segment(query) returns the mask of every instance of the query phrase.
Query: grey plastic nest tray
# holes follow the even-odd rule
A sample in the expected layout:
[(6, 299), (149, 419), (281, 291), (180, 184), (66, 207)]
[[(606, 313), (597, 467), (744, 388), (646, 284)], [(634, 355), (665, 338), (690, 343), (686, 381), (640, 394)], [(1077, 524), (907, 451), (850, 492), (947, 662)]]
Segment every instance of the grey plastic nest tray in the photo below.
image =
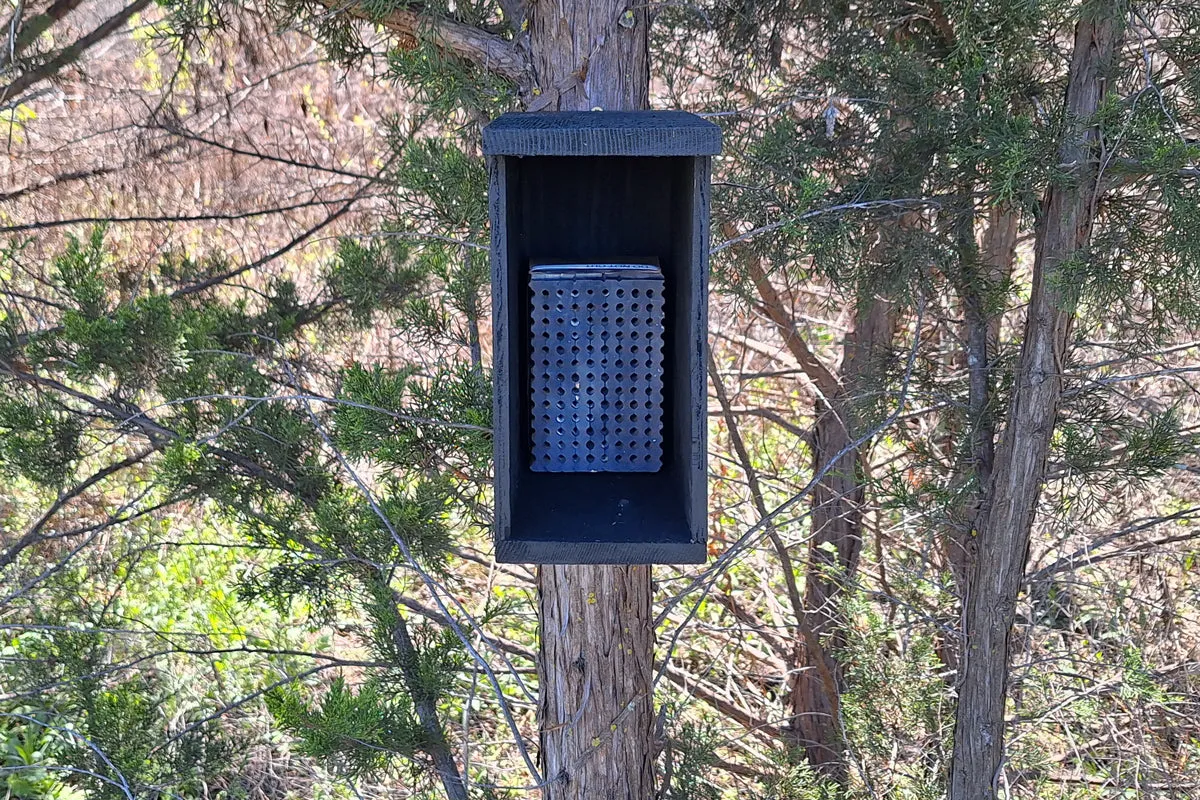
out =
[(657, 266), (642, 264), (544, 264), (531, 267), (531, 427), (532, 433), (531, 470), (542, 472), (657, 472), (663, 464), (663, 274)]

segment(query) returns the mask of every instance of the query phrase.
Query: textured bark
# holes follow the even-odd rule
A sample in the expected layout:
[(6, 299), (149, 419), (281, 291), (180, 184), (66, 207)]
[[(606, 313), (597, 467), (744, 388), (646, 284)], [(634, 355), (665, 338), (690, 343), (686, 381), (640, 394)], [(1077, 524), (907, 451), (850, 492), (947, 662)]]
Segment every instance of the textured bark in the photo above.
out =
[(595, 108), (614, 110), (645, 109), (648, 105), (649, 86), (648, 27), (648, 5), (604, 0), (564, 0), (557, 2), (542, 0), (533, 4), (530, 15), (530, 39), (535, 77), (534, 101), (529, 110), (587, 110)]
[(794, 741), (803, 747), (809, 762), (827, 777), (844, 784), (847, 778), (842, 739), (839, 704), (842, 672), (834, 654), (846, 641), (838, 607), (847, 578), (855, 573), (862, 546), (864, 490), (859, 462), (861, 450), (850, 446), (863, 432), (858, 397), (869, 388), (869, 377), (890, 348), (897, 319), (893, 303), (877, 297), (857, 310), (853, 327), (844, 340), (840, 388), (818, 412), (813, 439), (813, 474), (829, 469), (814, 488), (810, 505), (812, 530), (804, 600), (805, 612), (803, 650), (791, 697)]
[[(829, 470), (814, 488), (810, 504), (812, 535), (803, 601), (797, 604), (797, 649), (788, 693), (791, 721), (788, 731), (791, 742), (822, 775), (842, 784), (848, 779), (844, 757), (840, 716), (841, 670), (834, 654), (845, 641), (837, 607), (846, 579), (855, 572), (862, 545), (862, 507), (864, 495), (859, 467), (860, 448), (849, 447), (862, 433), (855, 397), (867, 387), (872, 370), (890, 347), (897, 319), (893, 303), (876, 297), (856, 311), (853, 328), (844, 339), (842, 373), (839, 379), (820, 361), (797, 331), (792, 315), (756, 258), (743, 260), (767, 317), (772, 320), (788, 348), (818, 393), (817, 418), (812, 439), (814, 475)], [(732, 237), (732, 227), (725, 234)]]
[[(468, 800), (468, 792), (457, 763), (450, 748), (437, 708), (437, 699), (426, 687), (421, 675), (417, 649), (411, 639), (405, 620), (397, 613), (396, 622), (391, 632), (391, 638), (397, 654), (401, 671), (425, 738), (421, 747), (430, 759), (446, 794), (447, 800)], [(399, 594), (388, 589), (386, 577), (381, 575), (368, 575), (367, 580), (376, 582), (376, 590), (381, 597), (386, 592), (390, 592), (392, 602), (398, 609), (402, 604)]]
[(511, 42), (498, 35), (453, 20), (422, 13), (418, 10), (401, 7), (380, 15), (362, 5), (346, 5), (335, 0), (320, 0), (327, 8), (347, 14), (352, 17), (380, 25), (389, 31), (411, 41), (419, 37), (428, 38), (437, 48), (516, 83), (523, 84), (528, 78), (528, 65), (524, 54)]
[[(653, 739), (651, 573), (650, 566), (540, 566), (538, 574), (539, 617), (541, 629), (539, 658), (541, 753), (547, 800), (648, 800), (654, 796), (654, 744)], [(535, 101), (530, 110), (644, 109), (647, 105), (649, 88), (648, 5), (628, 5), (614, 0), (542, 0), (529, 7), (530, 46), (535, 70)]]
[[(1012, 208), (995, 207), (990, 210), (977, 263), (965, 264), (957, 289), (963, 305), (964, 366), (969, 376), (968, 412), (969, 462), (960, 466), (961, 481), (965, 482), (973, 477), (978, 488), (969, 498), (967, 507), (946, 537), (946, 557), (960, 599), (968, 597), (971, 573), (975, 559), (975, 534), (994, 468), (995, 452), (995, 420), (991, 407), (993, 362), (999, 338), (1001, 314), (988, 311), (988, 296), (1009, 281), (1014, 264), (1020, 214)], [(948, 666), (957, 667), (956, 648), (948, 648)]]
[[(1018, 211), (1009, 207), (994, 207), (990, 210), (981, 250), (981, 260), (984, 272), (983, 277), (989, 289), (1002, 287), (1009, 282), (1015, 265), (1020, 216)], [(1002, 317), (1000, 313), (989, 314), (985, 314), (986, 354), (994, 354), (998, 346)]]
[[(1007, 284), (1014, 266), (1019, 214), (1014, 208), (994, 207), (989, 210), (981, 244), (976, 248), (974, 214), (964, 214), (959, 244), (961, 263), (955, 286), (962, 308), (962, 350), (952, 356), (951, 368), (966, 371), (968, 375), (967, 427), (965, 431), (954, 425), (949, 425), (944, 438), (945, 456), (958, 459), (951, 489), (963, 499), (945, 521), (941, 541), (945, 564), (953, 579), (954, 590), (963, 606), (970, 595), (970, 584), (976, 559), (977, 530), (994, 468), (996, 423), (992, 402), (994, 358), (998, 344), (1002, 313), (989, 307), (989, 296)], [(963, 640), (960, 635), (937, 636), (937, 654), (953, 677), (958, 675)], [(969, 443), (964, 452), (959, 449), (964, 437)]]
[(653, 746), (651, 589), (650, 566), (545, 566), (539, 569), (541, 761), (545, 779), (551, 782), (545, 796), (552, 800), (649, 800), (653, 795)]
[(1100, 134), (1093, 120), (1106, 92), (1106, 73), (1120, 39), (1121, 17), (1116, 8), (1091, 10), (1094, 16), (1077, 23), (1066, 96), (1067, 128), (1059, 151), (1060, 163), (1074, 169), (1073, 182), (1052, 184), (1043, 201), (1037, 240), (1031, 297), (1005, 430), (997, 455), (987, 503), (978, 527), (978, 554), (966, 612), (967, 646), (964, 654), (955, 729), (950, 800), (992, 800), (1003, 761), (1010, 633), (1028, 551), (1030, 534), (1061, 393), (1061, 368), (1073, 320), (1070, 297), (1063, 294), (1063, 265), (1087, 245), (1095, 216), (1099, 182), (1096, 147)]

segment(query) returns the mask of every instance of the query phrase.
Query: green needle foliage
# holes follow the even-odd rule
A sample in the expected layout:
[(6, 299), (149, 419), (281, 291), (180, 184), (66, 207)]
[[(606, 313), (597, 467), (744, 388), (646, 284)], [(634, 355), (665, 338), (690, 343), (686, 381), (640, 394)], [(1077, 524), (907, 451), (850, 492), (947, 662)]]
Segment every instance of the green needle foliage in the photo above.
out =
[[(711, 113), (726, 135), (713, 186), (713, 354), (729, 387), (749, 464), (730, 451), (713, 456), (715, 553), (759, 535), (720, 567), (674, 648), (657, 697), (679, 702), (661, 733), (663, 794), (671, 799), (945, 797), (969, 577), (952, 562), (972, 544), (988, 502), (990, 460), (1006, 421), (1045, 198), (1094, 167), (1101, 174), (1087, 246), (1056, 266), (1056, 298), (1075, 318), (1030, 557), (1040, 572), (1019, 597), (1010, 716), (1022, 730), (1003, 774), (1013, 797), (1091, 798), (1131, 775), (1153, 787), (1196, 764), (1195, 688), (1182, 609), (1194, 600), (1194, 552), (1109, 579), (1103, 564), (1148, 553), (1155, 540), (1103, 539), (1096, 518), (1117, 527), (1195, 451), (1195, 393), (1167, 348), (1200, 325), (1200, 8), (1193, 2), (715, 0), (654, 6), (655, 103)], [(0, 644), (0, 784), (13, 798), (251, 797), (249, 748), (282, 740), (351, 790), (372, 782), (435, 796), (461, 764), (472, 797), (521, 796), (507, 711), (524, 714), (522, 674), (481, 670), (527, 654), (534, 634), (526, 586), (464, 578), (491, 521), (491, 377), (488, 370), (488, 173), (479, 152), (480, 122), (563, 87), (518, 86), (454, 50), (438, 24), (457, 24), (529, 56), (522, 3), (269, 2), (269, 22), (312, 33), (330, 64), (371, 66), (406, 112), (386, 121), (368, 185), (381, 219), (337, 228), (343, 239), (252, 265), (230, 252), (168, 251), (147, 266), (138, 247), (105, 224), (8, 240), (0, 251), (0, 472), (22, 512), (0, 505)], [(862, 555), (835, 564), (839, 542), (806, 548), (816, 532), (800, 503), (762, 529), (755, 499), (772, 508), (810, 485), (821, 403), (803, 369), (766, 356), (790, 332), (839, 380), (855, 365), (848, 320), (884, 301), (893, 319), (887, 342), (838, 403), (864, 428), (897, 416), (853, 454)], [(1120, 14), (1128, 29), (1094, 119), (1072, 120), (1063, 107), (1075, 22), (1093, 13)], [(836, 716), (835, 768), (807, 763), (793, 693), (814, 668), (802, 626), (819, 612), (829, 617)], [(169, 0), (153, 35), (189, 65), (234, 16), (264, 9)], [(1081, 124), (1097, 132), (1085, 163), (1062, 163), (1062, 139)], [(1164, 540), (1185, 542), (1193, 503), (1172, 487), (1163, 517), (1183, 520)], [(1105, 738), (1141, 716), (1145, 743), (1129, 759)], [(752, 264), (762, 268), (792, 319), (770, 321)], [(837, 597), (806, 607), (814, 582), (839, 586)], [(663, 570), (662, 592), (702, 585)], [(183, 680), (169, 666), (185, 655), (203, 666)], [(416, 13), (415, 29), (396, 35), (391, 16)], [(723, 414), (710, 438), (722, 448), (732, 433)], [(364, 352), (385, 344), (387, 363)]]
[(414, 759), (422, 736), (411, 705), (403, 694), (397, 696), (373, 679), (354, 690), (339, 676), (333, 680), (317, 706), (313, 706), (294, 689), (278, 689), (268, 696), (268, 706), (279, 724), (299, 738), (301, 752), (319, 759), (337, 763), (346, 776), (355, 779), (370, 779), (382, 777), (395, 768), (396, 756)]
[[(349, 615), (360, 620), (359, 639), (374, 656), (360, 678), (338, 677), (323, 689), (285, 682), (267, 692), (267, 706), (283, 730), (299, 740), (301, 753), (354, 780), (407, 774), (410, 780), (434, 780), (427, 764), (448, 748), (438, 717), (454, 705), (449, 690), (464, 679), (462, 643), (449, 629), (413, 623), (403, 599), (427, 591), (431, 581), (450, 579), (453, 538), (486, 523), (483, 508), (490, 464), (491, 381), (479, 360), (479, 323), (487, 287), (485, 180), (480, 160), (437, 140), (397, 143), (395, 217), (381, 237), (342, 240), (320, 270), (320, 284), (304, 291), (287, 278), (273, 278), (250, 292), (228, 291), (226, 279), (238, 270), (222, 257), (172, 253), (153, 269), (138, 292), (122, 285), (121, 253), (109, 247), (103, 226), (67, 240), (49, 266), (59, 318), (51, 325), (32, 325), (6, 315), (5, 396), (0, 405), (0, 463), (7, 474), (56, 491), (68, 489), (142, 447), (139, 478), (159, 508), (201, 498), (261, 556), (245, 564), (237, 581), (241, 602), (273, 606), (285, 615), (305, 608), (315, 623)], [(61, 785), (91, 786), (97, 797), (123, 797), (118, 773), (136, 785), (190, 794), (193, 775), (220, 774), (218, 745), (204, 743), (222, 729), (207, 719), (185, 736), (164, 721), (154, 681), (105, 671), (106, 649), (91, 641), (85, 657), (56, 677), (36, 673), (45, 659), (35, 655), (21, 674), (24, 685), (58, 685), (60, 714), (70, 691), (81, 736), (66, 737), (60, 762), (86, 764), (95, 781), (68, 779)], [(323, 350), (383, 321), (403, 330), (430, 330), (421, 359), (396, 368), (350, 362), (336, 371), (318, 366)]]

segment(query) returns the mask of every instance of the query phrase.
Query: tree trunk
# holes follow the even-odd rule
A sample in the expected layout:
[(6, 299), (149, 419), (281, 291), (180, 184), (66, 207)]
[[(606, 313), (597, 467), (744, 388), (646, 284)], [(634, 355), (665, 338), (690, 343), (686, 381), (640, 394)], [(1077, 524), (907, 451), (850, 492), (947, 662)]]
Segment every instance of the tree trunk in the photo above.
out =
[(1073, 320), (1073, 302), (1062, 266), (1087, 246), (1095, 216), (1099, 177), (1096, 146), (1100, 135), (1093, 119), (1105, 95), (1107, 71), (1120, 38), (1123, 22), (1116, 8), (1088, 8), (1089, 17), (1078, 22), (1066, 93), (1067, 126), (1058, 161), (1074, 170), (1074, 181), (1052, 184), (1042, 204), (1043, 213), (1038, 232), (1031, 298), (1006, 426), (997, 455), (986, 508), (978, 526), (978, 552), (966, 617), (967, 647), (964, 654), (955, 729), (950, 800), (991, 800), (1003, 761), (1010, 631), (1028, 550), (1029, 539), (1061, 393), (1062, 364)]
[[(539, 615), (541, 630), (539, 655), (541, 754), (547, 800), (648, 800), (654, 796), (653, 700), (652, 696), (653, 642), (650, 566), (542, 566), (538, 572)], [(537, 81), (531, 110), (646, 109), (649, 89), (648, 6), (608, 0), (542, 0), (530, 8), (530, 45)]]
[[(785, 305), (759, 261), (752, 257), (743, 260), (766, 313), (817, 392), (817, 419), (812, 442), (814, 475), (829, 469), (814, 488), (810, 503), (812, 536), (803, 602), (797, 610), (797, 654), (787, 698), (792, 718), (788, 729), (792, 745), (802, 751), (807, 761), (825, 777), (843, 785), (847, 779), (840, 715), (841, 670), (834, 653), (846, 642), (837, 606), (846, 581), (855, 571), (862, 545), (862, 505), (865, 498), (859, 461), (862, 448), (849, 447), (861, 434), (859, 393), (869, 390), (869, 377), (893, 340), (897, 316), (893, 302), (881, 297), (871, 298), (856, 310), (853, 328), (844, 339), (842, 373), (840, 380), (817, 358), (797, 332), (792, 313)], [(725, 233), (732, 238), (735, 232), (731, 225)]]
[[(1009, 281), (1015, 261), (1015, 252), (1020, 216), (1014, 208), (995, 207), (990, 210), (977, 257), (971, 253), (974, 243), (974, 217), (963, 235), (971, 240), (963, 245), (963, 264), (956, 288), (962, 305), (964, 350), (957, 365), (969, 375), (968, 412), (969, 450), (958, 467), (957, 483), (964, 484), (973, 479), (975, 487), (950, 523), (944, 544), (945, 553), (958, 597), (964, 600), (970, 595), (970, 581), (974, 567), (978, 523), (991, 481), (995, 458), (995, 417), (991, 406), (993, 385), (992, 368), (998, 345), (1002, 313), (989, 310), (990, 298)], [(945, 647), (942, 654), (949, 667), (958, 669), (957, 645)], [(961, 438), (961, 431), (952, 430), (949, 435), (954, 439)]]
[(819, 407), (813, 438), (813, 474), (829, 468), (814, 488), (810, 505), (812, 532), (804, 598), (806, 621), (801, 658), (791, 694), (792, 731), (808, 760), (821, 774), (843, 785), (847, 779), (839, 706), (842, 672), (834, 653), (846, 643), (838, 606), (847, 579), (855, 572), (862, 547), (864, 489), (859, 465), (860, 449), (850, 446), (862, 434), (860, 393), (868, 390), (869, 376), (890, 347), (896, 323), (895, 305), (884, 298), (873, 298), (856, 312), (853, 330), (844, 339), (840, 388)]

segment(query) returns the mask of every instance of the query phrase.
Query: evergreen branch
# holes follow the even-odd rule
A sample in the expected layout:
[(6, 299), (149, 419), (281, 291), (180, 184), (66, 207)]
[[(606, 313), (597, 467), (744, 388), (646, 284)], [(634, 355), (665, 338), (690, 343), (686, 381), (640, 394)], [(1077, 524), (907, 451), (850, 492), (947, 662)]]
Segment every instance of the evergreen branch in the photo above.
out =
[(144, 413), (158, 409), (194, 402), (210, 400), (237, 400), (250, 402), (255, 404), (273, 401), (290, 401), (313, 402), (357, 408), (381, 414), (406, 423), (439, 426), (451, 429), (485, 433), (491, 433), (491, 429), (483, 426), (413, 416), (377, 406), (344, 399), (305, 393), (284, 394), (264, 396), (229, 393), (214, 393), (203, 395), (194, 395), (157, 404), (138, 413)]
[[(134, 406), (123, 407), (73, 388), (54, 379), (34, 374), (0, 360), (0, 370), (21, 382), (53, 390), (81, 401), (102, 413), (105, 418), (119, 427), (128, 426), (136, 429), (157, 448), (172, 442), (187, 440), (181, 434), (156, 422), (140, 409)], [(205, 445), (208, 451), (243, 471), (247, 475), (283, 491), (312, 502), (317, 499), (301, 490), (291, 482), (243, 455), (211, 444)]]
[(28, 294), (8, 288), (0, 288), (0, 294), (28, 302), (36, 303), (64, 312), (69, 310), (67, 306), (49, 299)]
[(375, 183), (375, 178), (365, 182), (363, 186), (353, 195), (319, 222), (298, 234), (282, 246), (271, 252), (251, 262), (176, 290), (171, 295), (172, 300), (198, 293), (226, 282), (240, 275), (258, 268), (284, 255), (303, 243), (315, 234), (349, 212), (356, 203), (365, 196), (367, 192)]
[[(73, 558), (94, 542), (101, 532), (106, 529), (107, 525), (91, 526), (88, 537), (68, 551), (64, 556), (60, 557), (44, 570), (0, 600), (0, 608), (8, 607), (11, 603), (66, 568), (71, 562)], [(117, 513), (120, 514), (138, 503), (150, 493), (152, 487), (147, 486), (135, 497), (121, 505)]]
[[(398, 594), (395, 599), (400, 604), (427, 619), (446, 627), (451, 627), (450, 619), (445, 615), (410, 598)], [(536, 654), (532, 651), (498, 638), (482, 635), (482, 640), (495, 650), (502, 650), (534, 663), (536, 662)]]
[[(373, 512), (384, 526), (406, 560), (429, 591), (451, 629), (475, 662), (482, 668), (495, 692), (503, 715), (514, 737), (514, 741), (530, 773), (539, 784), (544, 781), (524, 743), (519, 727), (513, 717), (498, 679), (490, 664), (481, 655), (451, 613), (442, 598), (443, 589), (417, 562), (404, 538), (400, 536), (388, 515), (380, 508), (374, 494), (346, 459), (345, 455), (337, 448), (313, 412), (308, 408), (308, 413), (319, 436), (331, 451), (341, 467), (362, 494)], [(447, 593), (451, 601), (483, 639), (487, 640), (478, 624), (453, 596)], [(500, 651), (501, 657), (510, 668), (519, 686), (528, 694), (514, 667)], [(447, 775), (443, 782), (450, 780), (451, 776)]]
[[(374, 181), (368, 181), (357, 191), (323, 219), (295, 236), (279, 248), (257, 259), (227, 271), (179, 288), (169, 295), (172, 300), (200, 293), (267, 264), (301, 245), (316, 233), (328, 226), (349, 212), (357, 202), (367, 195), (368, 189), (374, 185)], [(30, 333), (23, 333), (14, 337), (16, 345), (23, 346), (36, 336), (52, 334), (62, 330), (62, 326), (53, 326)], [(313, 321), (326, 313), (338, 304), (338, 300), (332, 300), (313, 310), (301, 321), (305, 323)], [(22, 372), (18, 369), (10, 369), (10, 365), (0, 362), (0, 369), (12, 372)]]
[(1200, 347), (1200, 340), (1192, 340), (1175, 344), (1152, 351), (1138, 350), (1131, 350), (1123, 344), (1091, 341), (1079, 342), (1076, 346), (1103, 348), (1123, 353), (1120, 357), (1073, 365), (1068, 371), (1073, 374), (1081, 374), (1107, 367), (1122, 365), (1135, 361), (1148, 360), (1153, 361), (1159, 357)]
[(123, 773), (101, 749), (98, 745), (77, 731), (70, 728), (49, 724), (30, 715), (10, 712), (2, 712), (0, 717), (20, 719), (28, 723), (39, 726), (80, 742), (91, 751), (118, 777), (120, 782), (95, 772), (71, 767), (56, 767), (63, 771), (87, 775), (98, 779), (119, 789), (128, 800), (136, 800), (131, 786)]
[[(142, 508), (122, 516), (130, 504), (125, 504), (118, 513), (110, 514), (106, 520), (79, 527), (59, 530), (41, 537), (46, 541), (52, 541), (71, 538), (91, 533), (111, 527), (136, 520), (148, 515), (188, 501), (194, 499), (198, 496), (199, 492), (187, 492)], [(204, 546), (214, 547), (219, 546), (213, 543), (204, 543)], [(237, 545), (241, 547), (250, 547), (247, 545)], [(180, 543), (184, 544), (200, 544), (198, 543)]]
[[(130, 660), (109, 664), (85, 674), (75, 675), (63, 680), (43, 684), (18, 692), (0, 695), (0, 701), (13, 702), (37, 696), (46, 692), (65, 687), (76, 681), (97, 680), (132, 670), (143, 664), (160, 658), (177, 655), (204, 657), (237, 654), (247, 654), (271, 656), (286, 656), (325, 661), (328, 665), (355, 668), (386, 668), (393, 665), (384, 662), (349, 659), (314, 652), (282, 648), (260, 648), (241, 645), (233, 647), (174, 647), (143, 654)], [(52, 630), (76, 634), (81, 633), (80, 629), (66, 626), (38, 626), (42, 630)], [(144, 633), (167, 639), (167, 634), (155, 631)]]
[(902, 209), (908, 209), (916, 207), (931, 207), (939, 210), (942, 206), (940, 198), (907, 198), (852, 202), (814, 209), (795, 216), (782, 219), (755, 228), (730, 238), (714, 246), (710, 251), (712, 255), (761, 235), (783, 229), (798, 222), (826, 215), (855, 210), (866, 210), (891, 207)]
[[(391, 632), (391, 637), (400, 660), (399, 666), (413, 702), (413, 706), (427, 739), (422, 748), (428, 753), (442, 781), (443, 786), (450, 800), (468, 800), (467, 790), (461, 773), (450, 750), (433, 694), (426, 688), (422, 679), (416, 647), (412, 641), (404, 618), (397, 613)], [(392, 591), (392, 597), (398, 599), (400, 594)], [(499, 695), (500, 702), (503, 703), (503, 695)]]
[(1148, 379), (1184, 375), (1200, 371), (1200, 365), (1185, 365), (1187, 366), (1166, 367), (1129, 374), (1087, 379), (1081, 382), (1080, 386), (1063, 392), (1064, 399), (1083, 394), (1097, 387)]
[(330, 663), (321, 664), (284, 677), (252, 692), (232, 702), (225, 704), (214, 712), (188, 724), (156, 746), (150, 753), (161, 751), (195, 731), (223, 717), (230, 712), (242, 707), (280, 688), (300, 681), (330, 669), (340, 668), (344, 665), (337, 660)]
[[(1114, 158), (1108, 164), (1111, 179), (1109, 188), (1123, 188), (1129, 184), (1145, 178), (1157, 178), (1165, 175), (1187, 180), (1200, 178), (1200, 166), (1183, 166), (1165, 170), (1132, 158)], [(1061, 164), (1057, 166), (1066, 173), (1072, 173), (1092, 168), (1101, 163), (1099, 159), (1085, 159), (1080, 161)]]

